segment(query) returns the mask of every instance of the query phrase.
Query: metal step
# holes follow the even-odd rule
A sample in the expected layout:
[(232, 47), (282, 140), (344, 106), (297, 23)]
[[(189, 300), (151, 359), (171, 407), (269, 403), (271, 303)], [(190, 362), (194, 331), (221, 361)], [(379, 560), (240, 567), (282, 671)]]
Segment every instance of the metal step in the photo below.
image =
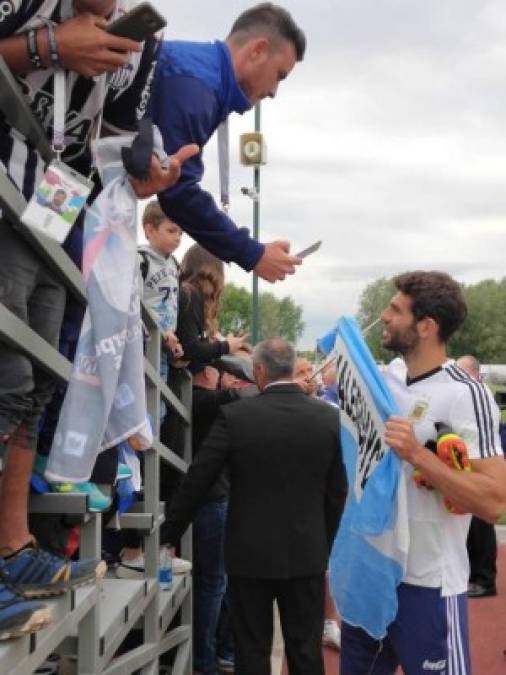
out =
[(57, 599), (42, 602), (47, 606), (52, 608), (54, 622), (47, 628), (22, 638), (1, 643), (0, 648), (0, 675), (18, 675), (18, 673), (31, 673), (52, 653), (65, 638), (73, 634), (77, 634), (79, 623), (95, 604), (98, 596), (98, 589), (96, 585), (92, 585), (72, 591)]
[(158, 583), (156, 579), (136, 580), (112, 579), (104, 579), (100, 595), (99, 630), (99, 657), (102, 669), (110, 661), (127, 635), (145, 611), (146, 607), (158, 590)]
[(159, 602), (160, 625), (161, 633), (164, 634), (187, 595), (190, 591), (192, 586), (192, 576), (188, 573), (181, 575), (174, 575), (173, 580), (172, 589), (165, 591), (160, 591)]
[(112, 529), (134, 529), (138, 530), (140, 534), (147, 534), (151, 533), (162, 525), (165, 520), (165, 502), (160, 502), (157, 516), (155, 518), (152, 513), (144, 510), (145, 506), (144, 502), (136, 502), (125, 512), (115, 514), (107, 524), (107, 528)]
[[(184, 575), (175, 575), (172, 588), (166, 591), (160, 591), (157, 580), (151, 578), (147, 579), (131, 580), (108, 578), (104, 579), (100, 593), (99, 604), (100, 608), (99, 619), (98, 647), (100, 664), (100, 670), (112, 668), (116, 662), (115, 655), (122, 642), (133, 628), (141, 628), (140, 622), (147, 606), (158, 593), (159, 609), (159, 624), (162, 636), (167, 629), (191, 589), (191, 577), (188, 573)], [(72, 651), (77, 651), (77, 639), (78, 631), (74, 630), (71, 634), (74, 639), (72, 645)], [(129, 662), (129, 654), (120, 656), (121, 662), (125, 664)], [(132, 654), (132, 659), (136, 661), (136, 654)], [(161, 653), (158, 645), (157, 652)], [(165, 636), (171, 635), (172, 631)]]

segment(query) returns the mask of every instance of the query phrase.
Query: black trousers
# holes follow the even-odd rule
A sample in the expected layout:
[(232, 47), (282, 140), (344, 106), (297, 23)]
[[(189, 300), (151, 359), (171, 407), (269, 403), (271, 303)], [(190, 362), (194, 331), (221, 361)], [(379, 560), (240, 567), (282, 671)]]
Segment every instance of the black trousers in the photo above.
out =
[(235, 675), (271, 675), (270, 661), (273, 638), (273, 601), (277, 601), (288, 666), (290, 675), (324, 675), (324, 669), (321, 644), (324, 618), (324, 573), (319, 575), (292, 579), (258, 579), (235, 576), (228, 576), (228, 584), (235, 644)]
[(497, 543), (495, 529), (493, 525), (473, 516), (472, 518), (467, 541), (467, 546), (470, 564), (470, 582), (479, 584), (488, 589), (495, 589), (497, 570), (496, 564), (497, 554)]

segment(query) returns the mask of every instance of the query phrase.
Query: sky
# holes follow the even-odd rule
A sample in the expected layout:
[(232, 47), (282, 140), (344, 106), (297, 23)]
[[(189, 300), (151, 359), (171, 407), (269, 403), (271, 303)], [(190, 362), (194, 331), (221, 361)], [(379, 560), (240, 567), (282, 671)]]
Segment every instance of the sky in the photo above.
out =
[[(321, 250), (308, 258), (294, 276), (273, 286), (261, 281), (259, 290), (272, 292), (279, 297), (290, 295), (302, 308), (306, 326), (298, 348), (313, 348), (316, 338), (328, 330), (341, 314), (354, 314), (362, 291), (371, 281), (410, 269), (442, 269), (466, 283), (505, 276), (506, 202), (506, 138), (504, 121), (506, 105), (506, 5), (500, 0), (287, 0), (283, 3), (307, 35), (306, 57), (280, 86), (276, 98), (262, 103), (262, 128), (268, 148), (268, 164), (261, 170), (261, 241), (287, 239), (295, 252), (321, 238)], [(254, 3), (241, 1), (153, 0), (168, 22), (165, 38), (204, 41), (225, 38), (236, 15)], [(252, 227), (252, 201), (240, 193), (240, 187), (253, 185), (253, 171), (239, 164), (238, 135), (254, 129), (254, 112), (230, 116), (231, 166), (231, 216), (238, 225)], [(202, 185), (219, 198), (216, 140), (211, 138), (204, 152), (206, 171)], [(251, 288), (251, 277), (233, 264), (227, 268), (227, 280)], [(181, 252), (191, 243), (187, 236)]]

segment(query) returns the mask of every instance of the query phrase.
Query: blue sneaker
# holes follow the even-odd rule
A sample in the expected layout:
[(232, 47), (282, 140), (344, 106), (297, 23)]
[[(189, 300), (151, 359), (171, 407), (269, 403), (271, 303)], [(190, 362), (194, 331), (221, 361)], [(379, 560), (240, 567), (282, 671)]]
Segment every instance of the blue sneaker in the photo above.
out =
[[(46, 468), (48, 457), (37, 454), (35, 458), (31, 483), (32, 489), (37, 493), (41, 494), (52, 492), (67, 494), (78, 493), (87, 495), (87, 507), (90, 512), (100, 512), (109, 509), (113, 501), (101, 492), (95, 483), (89, 482), (78, 483), (64, 482), (51, 483), (45, 479), (44, 474)], [(119, 467), (125, 466), (126, 472), (118, 470), (118, 475), (117, 480), (121, 479), (119, 474), (122, 473), (121, 478), (130, 478), (132, 474), (131, 470), (125, 465), (120, 464)]]
[(50, 483), (51, 490), (54, 492), (64, 494), (85, 494), (87, 498), (88, 511), (93, 512), (101, 512), (109, 509), (112, 504), (112, 499), (103, 494), (98, 488), (96, 484), (92, 482), (73, 483), (69, 482), (65, 482), (63, 483)]
[(4, 640), (19, 637), (39, 630), (49, 625), (52, 620), (52, 611), (41, 603), (26, 600), (16, 587), (4, 579), (3, 572), (5, 565), (4, 561), (0, 558), (0, 640)]
[(118, 465), (117, 472), (116, 481), (131, 479), (133, 475), (131, 468), (127, 464), (120, 462)]
[(31, 479), (31, 489), (38, 494), (44, 494), (50, 492), (50, 483), (43, 477), (47, 462), (47, 457), (36, 454), (33, 466), (33, 471)]
[(4, 582), (9, 582), (17, 587), (25, 598), (39, 598), (62, 594), (71, 588), (76, 588), (91, 583), (104, 576), (107, 568), (106, 563), (101, 560), (91, 560), (69, 561), (60, 556), (34, 546), (27, 546), (3, 561), (2, 576)]

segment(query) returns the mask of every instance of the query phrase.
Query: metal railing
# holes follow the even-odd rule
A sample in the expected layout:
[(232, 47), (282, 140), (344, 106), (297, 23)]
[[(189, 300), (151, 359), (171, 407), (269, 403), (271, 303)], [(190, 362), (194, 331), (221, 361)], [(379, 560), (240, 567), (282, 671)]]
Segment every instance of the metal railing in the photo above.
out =
[[(76, 674), (81, 675), (126, 675), (137, 672), (147, 675), (158, 673), (160, 655), (173, 652), (172, 675), (189, 675), (192, 671), (192, 605), (191, 578), (189, 574), (175, 576), (171, 591), (160, 591), (158, 580), (159, 550), (159, 529), (164, 517), (159, 495), (160, 461), (166, 462), (180, 473), (186, 472), (191, 456), (191, 376), (183, 373), (181, 399), (177, 398), (159, 376), (161, 337), (155, 316), (143, 306), (143, 319), (149, 333), (145, 361), (148, 412), (153, 420), (155, 439), (152, 448), (144, 452), (144, 499), (118, 518), (122, 528), (138, 530), (144, 540), (145, 578), (137, 580), (106, 578), (97, 584), (71, 591), (61, 598), (46, 603), (53, 608), (54, 621), (48, 628), (20, 639), (0, 643), (0, 675), (29, 675), (53, 653), (76, 655)], [(6, 176), (0, 172), (0, 206), (4, 219), (17, 229), (37, 254), (60, 279), (71, 294), (85, 304), (84, 285), (79, 271), (58, 244), (42, 234), (29, 229), (19, 220), (26, 202)], [(0, 302), (0, 346), (6, 343), (25, 353), (37, 367), (43, 368), (58, 380), (68, 382), (71, 364)], [(85, 495), (44, 494), (31, 497), (30, 512), (81, 515), (80, 555), (84, 558), (101, 558), (102, 514), (89, 513)], [(160, 395), (165, 401), (169, 411), (181, 419), (184, 426), (182, 457), (162, 444), (159, 438), (160, 412)], [(191, 560), (191, 530), (187, 530), (181, 542), (181, 556)], [(138, 646), (125, 649), (124, 640), (133, 629), (140, 631)], [(2, 67), (0, 62), (0, 90), (3, 90)]]

